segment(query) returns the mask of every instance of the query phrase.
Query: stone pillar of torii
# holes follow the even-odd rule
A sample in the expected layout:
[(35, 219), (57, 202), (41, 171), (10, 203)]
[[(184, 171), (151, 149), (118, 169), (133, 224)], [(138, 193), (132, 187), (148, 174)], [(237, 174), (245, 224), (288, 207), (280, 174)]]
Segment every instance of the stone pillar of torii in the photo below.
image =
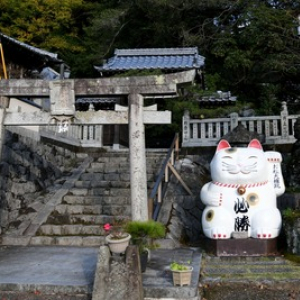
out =
[[(3, 139), (1, 133), (5, 126), (44, 126), (49, 125), (50, 120), (54, 118), (60, 120), (72, 118), (81, 124), (90, 125), (119, 124), (129, 124), (129, 136), (130, 170), (132, 220), (148, 220), (147, 186), (146, 163), (145, 134), (144, 124), (171, 124), (171, 111), (157, 111), (157, 106), (144, 107), (144, 97), (153, 97), (170, 98), (170, 102), (177, 94), (178, 85), (194, 82), (195, 70), (188, 71), (171, 74), (155, 76), (123, 77), (91, 79), (58, 80), (49, 82), (41, 80), (0, 80), (0, 96), (3, 101), (0, 102), (0, 152), (2, 147)], [(117, 105), (114, 111), (75, 111), (75, 100), (76, 96), (80, 97), (103, 96), (128, 96), (128, 108)], [(9, 104), (7, 100), (12, 97), (41, 97), (50, 98), (51, 107), (50, 111), (22, 112), (13, 112), (8, 110)]]

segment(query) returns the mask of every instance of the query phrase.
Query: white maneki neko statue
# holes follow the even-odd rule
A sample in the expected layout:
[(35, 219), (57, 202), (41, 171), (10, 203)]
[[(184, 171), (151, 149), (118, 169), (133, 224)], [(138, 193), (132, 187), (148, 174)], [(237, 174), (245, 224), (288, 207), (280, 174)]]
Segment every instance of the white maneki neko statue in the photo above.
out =
[(271, 151), (264, 152), (260, 142), (254, 138), (247, 147), (231, 147), (227, 140), (220, 140), (210, 165), (212, 181), (204, 185), (200, 193), (200, 197), (202, 201), (206, 206), (202, 216), (202, 225), (205, 236), (212, 239), (227, 239), (231, 238), (234, 232), (244, 232), (247, 237), (263, 239), (268, 239), (277, 237), (280, 232), (282, 224), (282, 220), (280, 212), (277, 207), (276, 198), (284, 193), (285, 189), (281, 168), (282, 157), (279, 152)]

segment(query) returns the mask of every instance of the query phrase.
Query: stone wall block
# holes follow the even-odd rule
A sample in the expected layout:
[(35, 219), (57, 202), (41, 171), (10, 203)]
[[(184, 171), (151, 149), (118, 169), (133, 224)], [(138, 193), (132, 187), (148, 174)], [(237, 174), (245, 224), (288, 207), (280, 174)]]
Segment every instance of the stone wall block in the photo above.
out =
[(56, 245), (65, 246), (82, 246), (83, 241), (82, 237), (74, 236), (70, 236), (66, 237), (56, 237)]
[(120, 177), (118, 173), (107, 173), (109, 174), (104, 174), (104, 175), (103, 179), (107, 181), (119, 181), (120, 179)]
[(123, 181), (128, 181), (129, 183), (130, 179), (130, 173), (121, 173), (120, 176), (120, 180)]
[(91, 164), (91, 168), (92, 170), (96, 169), (98, 173), (99, 172), (103, 172), (103, 171), (105, 167), (105, 163), (101, 162), (92, 162)]
[(91, 181), (96, 180), (94, 181), (99, 181), (103, 180), (103, 174), (93, 173), (84, 173), (80, 176), (80, 180), (85, 181)]
[(9, 206), (11, 210), (16, 210), (21, 208), (21, 200), (15, 199), (13, 199), (13, 200), (9, 202)]
[(126, 206), (112, 205), (110, 206), (103, 206), (102, 211), (103, 214), (107, 215), (118, 216), (122, 215), (126, 216), (130, 216), (131, 212), (131, 208), (130, 206)]
[(55, 226), (51, 225), (44, 225), (39, 229), (39, 233), (42, 235), (47, 235), (49, 236), (53, 235), (53, 227)]
[(66, 213), (69, 214), (83, 214), (84, 206), (80, 205), (67, 205), (66, 208)]
[(45, 149), (43, 145), (42, 147), (42, 145), (38, 143), (36, 146), (36, 154), (40, 156), (43, 156), (45, 153)]
[(62, 226), (58, 225), (52, 225), (52, 234), (55, 236), (59, 236), (63, 234), (63, 230)]
[(117, 189), (111, 189), (110, 191), (110, 195), (113, 196), (129, 197), (130, 195), (130, 189), (119, 189), (115, 188)]
[(100, 180), (102, 181), (96, 180), (92, 180), (91, 183), (91, 187), (94, 188), (105, 188), (105, 189), (110, 187), (111, 185), (112, 184), (108, 181)]
[(105, 163), (103, 172), (106, 173), (118, 173), (119, 171), (119, 163), (109, 163), (111, 164), (106, 164)]
[(64, 156), (65, 156), (65, 149), (61, 147), (56, 147), (56, 149), (57, 155)]
[(9, 211), (8, 218), (9, 222), (15, 221), (19, 215), (19, 210), (11, 210), (13, 211)]
[(89, 206), (84, 206), (83, 209), (83, 213), (86, 214), (93, 214), (100, 215), (102, 213), (102, 209), (101, 205), (93, 205)]
[(88, 189), (79, 189), (74, 188), (69, 192), (75, 196), (86, 196), (88, 193)]
[(55, 238), (51, 237), (41, 236), (34, 236), (36, 237), (32, 237), (30, 241), (30, 245), (55, 245)]
[(0, 170), (1, 178), (0, 180), (5, 179), (3, 178), (9, 177), (9, 165), (8, 163), (3, 161), (3, 162), (0, 163)]
[(82, 233), (82, 227), (84, 226), (80, 225), (64, 225), (63, 228), (63, 234), (66, 235), (81, 235)]
[(4, 191), (4, 192), (8, 191), (8, 178), (4, 177), (0, 177), (0, 191)]
[(9, 211), (5, 209), (1, 209), (0, 214), (0, 224), (2, 228), (6, 228), (8, 226), (9, 222)]
[(104, 178), (102, 173), (90, 173), (90, 175), (92, 179), (91, 181), (102, 181), (103, 179)]
[(104, 245), (106, 243), (104, 239), (102, 238), (104, 237), (96, 236), (89, 236), (87, 237), (83, 237), (83, 246), (89, 247), (98, 246)]
[(20, 182), (15, 182), (14, 184), (13, 182), (11, 189), (11, 193), (15, 195), (27, 193), (32, 193), (37, 191), (35, 184), (31, 182), (24, 182), (18, 183)]
[(70, 156), (74, 159), (75, 158), (80, 160), (84, 160), (87, 156), (88, 158), (88, 154), (86, 153), (76, 153), (70, 152)]
[[(100, 226), (92, 225), (88, 225), (90, 226), (83, 226), (82, 229), (82, 235), (100, 235), (101, 231)], [(104, 241), (105, 238), (106, 237), (102, 237)]]
[(76, 188), (84, 188), (89, 189), (91, 186), (91, 182), (89, 181), (76, 181), (74, 185)]
[(111, 158), (104, 156), (106, 157), (99, 157), (97, 160), (97, 162), (102, 163), (109, 163), (110, 159)]
[(102, 188), (94, 188), (91, 192), (92, 195), (97, 196), (108, 196), (110, 193), (110, 191), (106, 189)]
[(63, 204), (61, 205), (57, 205), (54, 210), (54, 213), (59, 213), (57, 214), (63, 215), (65, 214), (67, 209), (67, 205), (63, 205)]

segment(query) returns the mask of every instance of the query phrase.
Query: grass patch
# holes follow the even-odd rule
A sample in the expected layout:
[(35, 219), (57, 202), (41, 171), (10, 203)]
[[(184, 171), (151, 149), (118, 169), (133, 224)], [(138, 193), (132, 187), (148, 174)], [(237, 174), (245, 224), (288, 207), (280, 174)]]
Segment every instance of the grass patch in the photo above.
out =
[(284, 255), (285, 259), (286, 259), (291, 262), (294, 263), (299, 264), (300, 266), (300, 256), (295, 254), (289, 253), (285, 253)]

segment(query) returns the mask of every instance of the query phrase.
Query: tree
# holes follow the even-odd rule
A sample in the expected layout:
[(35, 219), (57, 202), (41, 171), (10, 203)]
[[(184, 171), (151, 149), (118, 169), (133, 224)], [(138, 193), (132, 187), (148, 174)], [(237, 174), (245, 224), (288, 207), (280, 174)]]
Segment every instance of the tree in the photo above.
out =
[[(300, 67), (300, 43), (297, 29), (299, 25), (298, 16), (300, 13), (300, 6), (299, 1), (237, 1), (215, 19), (215, 25), (218, 29), (217, 34), (218, 38), (213, 41), (210, 45), (209, 50), (211, 54), (208, 69), (212, 72), (221, 72), (222, 76), (232, 90), (240, 94), (244, 94), (247, 99), (259, 99), (260, 92), (264, 93), (264, 85), (269, 90), (276, 90), (275, 96), (279, 96), (281, 91), (287, 84), (294, 83), (299, 84)], [(290, 97), (286, 94), (286, 100)], [(270, 85), (275, 87), (270, 89)]]
[(81, 52), (83, 47), (80, 41), (80, 28), (78, 25), (79, 12), (83, 4), (83, 0), (46, 0), (42, 1), (36, 0), (28, 0), (24, 1), (14, 0), (0, 0), (1, 13), (0, 24), (0, 31), (3, 33), (34, 46), (36, 46), (47, 50), (64, 52), (68, 51), (73, 52)]

